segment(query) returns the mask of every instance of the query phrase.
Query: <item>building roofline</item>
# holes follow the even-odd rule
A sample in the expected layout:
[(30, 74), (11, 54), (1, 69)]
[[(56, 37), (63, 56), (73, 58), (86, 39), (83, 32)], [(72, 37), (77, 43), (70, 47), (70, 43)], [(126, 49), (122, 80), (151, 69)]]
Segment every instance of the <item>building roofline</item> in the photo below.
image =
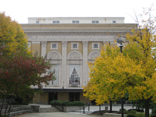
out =
[(106, 19), (104, 18), (111, 19), (126, 19), (123, 17), (28, 17), (28, 19)]
[(81, 24), (83, 23), (79, 24), (75, 24), (65, 23), (57, 24), (43, 23), (38, 24), (34, 23), (31, 23), (27, 24), (19, 24), (24, 26), (24, 25), (28, 26), (30, 25), (34, 26), (32, 25), (37, 26), (48, 26), (46, 25), (51, 26), (61, 26), (65, 25), (74, 26), (86, 26), (84, 25), (89, 26), (116, 26), (123, 25), (121, 26), (128, 25), (138, 25), (138, 23), (107, 23), (93, 24), (85, 23)]

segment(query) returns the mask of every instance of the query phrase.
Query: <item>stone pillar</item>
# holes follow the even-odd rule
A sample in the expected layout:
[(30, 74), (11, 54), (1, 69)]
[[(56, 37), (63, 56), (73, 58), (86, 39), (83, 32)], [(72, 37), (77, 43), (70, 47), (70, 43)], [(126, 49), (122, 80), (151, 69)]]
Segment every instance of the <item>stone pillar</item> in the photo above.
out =
[(81, 42), (83, 43), (83, 74), (82, 85), (86, 85), (87, 84), (88, 74), (88, 64), (87, 66), (88, 58), (88, 42), (86, 41)]
[(67, 86), (66, 82), (67, 84), (67, 72), (66, 74), (67, 70), (67, 41), (62, 41), (62, 78), (61, 85), (62, 87), (66, 87)]
[(46, 50), (47, 42), (46, 41), (42, 41), (41, 44), (41, 57), (45, 57), (46, 55)]

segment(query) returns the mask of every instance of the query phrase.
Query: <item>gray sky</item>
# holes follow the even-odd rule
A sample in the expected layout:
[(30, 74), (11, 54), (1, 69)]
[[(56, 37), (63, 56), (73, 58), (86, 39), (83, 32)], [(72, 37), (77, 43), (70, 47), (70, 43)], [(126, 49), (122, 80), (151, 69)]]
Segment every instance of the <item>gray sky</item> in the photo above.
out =
[[(132, 23), (136, 22), (132, 19), (135, 17), (134, 12), (135, 9), (136, 14), (142, 13), (142, 8), (145, 7), (150, 7), (153, 2), (155, 9), (156, 7), (156, 0), (0, 0), (0, 9), (1, 13), (3, 11), (14, 20), (15, 20), (19, 23), (27, 23), (28, 21), (27, 17), (125, 17), (125, 23)], [(156, 16), (156, 9), (153, 14)]]

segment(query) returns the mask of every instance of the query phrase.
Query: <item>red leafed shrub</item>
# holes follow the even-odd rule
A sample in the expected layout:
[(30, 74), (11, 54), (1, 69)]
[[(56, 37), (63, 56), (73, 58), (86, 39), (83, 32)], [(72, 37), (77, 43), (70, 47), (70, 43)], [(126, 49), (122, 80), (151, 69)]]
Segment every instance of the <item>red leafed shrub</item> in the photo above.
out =
[[(51, 73), (44, 75), (42, 74), (48, 72), (47, 71), (47, 69), (49, 69), (51, 65), (50, 63), (45, 61), (45, 59), (40, 57), (34, 56), (26, 56), (18, 54), (15, 54), (15, 55), (11, 57), (5, 56), (2, 54), (0, 54), (0, 95), (1, 93), (0, 98), (6, 99), (11, 97), (12, 98), (21, 96), (20, 97), (27, 95), (33, 90), (30, 87), (30, 85), (38, 85), (40, 89), (42, 87), (41, 83), (44, 82), (46, 85), (50, 81), (53, 75), (53, 73)], [(0, 48), (0, 53), (3, 53), (3, 48)], [(25, 93), (28, 89), (29, 92)], [(1, 114), (1, 108), (0, 110), (0, 116)], [(41, 76), (42, 75), (42, 78)]]

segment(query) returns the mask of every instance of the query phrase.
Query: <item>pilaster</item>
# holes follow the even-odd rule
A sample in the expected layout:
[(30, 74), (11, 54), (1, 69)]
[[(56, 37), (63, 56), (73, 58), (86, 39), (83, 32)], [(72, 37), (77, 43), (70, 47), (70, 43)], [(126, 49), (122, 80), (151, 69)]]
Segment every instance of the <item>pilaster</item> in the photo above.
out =
[(46, 41), (42, 41), (41, 44), (41, 57), (45, 57), (46, 55), (46, 50), (47, 42)]
[(61, 85), (62, 87), (66, 87), (67, 85), (67, 67), (66, 69), (67, 63), (66, 64), (67, 58), (67, 41), (62, 41), (62, 78)]
[(87, 66), (88, 58), (88, 41), (84, 41), (82, 42), (83, 44), (83, 74), (82, 85), (86, 85), (87, 84), (88, 74), (87, 76), (88, 72), (88, 64)]

